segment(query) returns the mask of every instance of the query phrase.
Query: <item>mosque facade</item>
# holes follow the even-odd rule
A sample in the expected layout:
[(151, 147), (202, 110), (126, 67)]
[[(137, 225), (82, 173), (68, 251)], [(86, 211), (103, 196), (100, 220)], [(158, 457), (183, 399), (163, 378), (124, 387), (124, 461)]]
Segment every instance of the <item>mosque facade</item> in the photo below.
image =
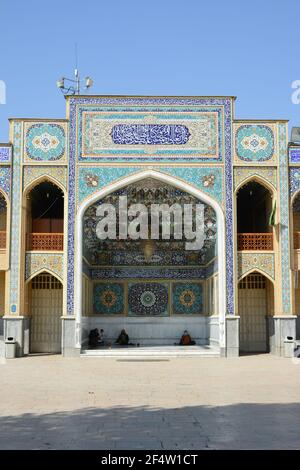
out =
[[(284, 341), (287, 336), (297, 339), (300, 310), (300, 288), (298, 280), (300, 261), (300, 146), (288, 140), (288, 121), (234, 119), (234, 97), (180, 97), (82, 96), (66, 97), (66, 119), (11, 118), (9, 143), (0, 144), (0, 311), (3, 336), (16, 338), (18, 356), (36, 352), (61, 353), (66, 356), (79, 356), (87, 347), (89, 330), (103, 327), (107, 343), (113, 343), (122, 327), (126, 329), (132, 342), (145, 346), (173, 346), (186, 328), (198, 345), (211, 346), (222, 356), (236, 356), (245, 352), (268, 352), (284, 356)], [(119, 228), (115, 237), (100, 240), (97, 234), (98, 213), (108, 204), (116, 209), (116, 222), (120, 222), (119, 202), (121, 197), (130, 205), (142, 205), (150, 210), (153, 204), (181, 207), (203, 205), (203, 244), (196, 249), (186, 249), (186, 240), (175, 236), (150, 238), (136, 239), (120, 235)], [(126, 213), (128, 225), (133, 219)]]

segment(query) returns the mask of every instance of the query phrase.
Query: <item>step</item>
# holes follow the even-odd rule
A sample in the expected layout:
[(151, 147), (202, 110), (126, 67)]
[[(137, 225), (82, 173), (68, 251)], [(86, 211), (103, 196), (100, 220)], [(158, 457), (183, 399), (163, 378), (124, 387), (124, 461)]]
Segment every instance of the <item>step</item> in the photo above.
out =
[(81, 357), (193, 357), (197, 356), (208, 357), (220, 357), (220, 351), (219, 347), (206, 345), (202, 346), (163, 346), (132, 347), (116, 347), (110, 348), (88, 349), (82, 350)]

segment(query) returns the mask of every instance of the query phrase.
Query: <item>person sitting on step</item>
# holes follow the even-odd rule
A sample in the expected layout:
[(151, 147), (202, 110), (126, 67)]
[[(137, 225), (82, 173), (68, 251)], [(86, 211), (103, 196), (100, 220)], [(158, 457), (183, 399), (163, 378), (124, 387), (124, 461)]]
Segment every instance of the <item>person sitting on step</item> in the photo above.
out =
[(97, 329), (92, 329), (89, 334), (89, 343), (88, 343), (91, 348), (97, 347), (99, 343), (99, 337), (100, 337), (98, 329), (96, 328)]
[(102, 329), (100, 329), (99, 339), (98, 343), (99, 341), (99, 345), (104, 345), (104, 330)]
[(179, 345), (186, 346), (190, 345), (194, 345), (196, 344), (195, 341), (192, 340), (190, 335), (187, 330), (185, 330), (180, 340), (180, 341)]
[(120, 334), (116, 342), (117, 344), (122, 345), (129, 345), (129, 337), (125, 329), (122, 329)]

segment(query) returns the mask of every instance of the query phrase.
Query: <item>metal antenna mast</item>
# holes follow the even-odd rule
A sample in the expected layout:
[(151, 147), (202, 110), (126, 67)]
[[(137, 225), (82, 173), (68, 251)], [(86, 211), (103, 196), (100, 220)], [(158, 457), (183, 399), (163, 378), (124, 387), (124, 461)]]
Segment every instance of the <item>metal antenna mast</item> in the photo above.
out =
[(87, 76), (81, 80), (78, 68), (78, 56), (77, 43), (75, 43), (75, 62), (74, 79), (72, 79), (65, 77), (60, 78), (56, 83), (57, 87), (61, 90), (64, 95), (81, 95), (81, 84), (85, 83), (84, 89), (90, 89), (93, 85), (93, 81), (91, 77)]

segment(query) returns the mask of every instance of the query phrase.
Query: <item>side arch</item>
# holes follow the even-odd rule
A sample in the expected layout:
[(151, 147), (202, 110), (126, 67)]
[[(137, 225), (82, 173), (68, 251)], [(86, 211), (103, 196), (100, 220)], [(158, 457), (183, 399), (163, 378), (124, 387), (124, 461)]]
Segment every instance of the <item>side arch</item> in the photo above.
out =
[(3, 196), (3, 197), (5, 200), (7, 208), (7, 210), (10, 204), (10, 201), (8, 196), (6, 192), (2, 189), (0, 187), (0, 195)]
[(271, 319), (275, 312), (274, 281), (260, 269), (256, 268), (249, 271), (238, 281), (238, 311), (240, 318), (240, 351), (245, 353), (262, 352), (268, 352), (270, 349), (270, 339), (271, 337), (269, 328)]
[(239, 277), (238, 278), (238, 282), (239, 282), (249, 275), (249, 274), (256, 273), (260, 274), (265, 277), (275, 286), (275, 280), (267, 273), (261, 269), (256, 267), (255, 267), (244, 273)]
[(300, 188), (298, 189), (297, 189), (290, 199), (290, 202), (292, 208), (294, 201), (298, 198), (296, 197), (300, 197)]
[(26, 284), (28, 312), (30, 319), (30, 351), (34, 353), (61, 353), (62, 324), (61, 319), (63, 312), (63, 282), (54, 274), (47, 269), (43, 269), (33, 274)]
[(48, 268), (43, 267), (33, 273), (25, 280), (25, 284), (27, 284), (37, 276), (44, 273), (50, 274), (63, 284), (63, 279), (56, 273)]
[(270, 191), (271, 195), (271, 197), (275, 197), (276, 195), (276, 188), (266, 179), (262, 176), (255, 174), (249, 176), (239, 183), (234, 192), (236, 196), (238, 192), (243, 186), (244, 186), (250, 182), (256, 182), (260, 184)]
[(62, 183), (50, 175), (44, 174), (33, 180), (28, 184), (24, 188), (23, 193), (23, 197), (26, 197), (30, 192), (34, 188), (41, 183), (45, 182), (49, 182), (54, 184), (55, 185), (60, 189), (61, 189), (64, 194), (65, 197), (66, 195), (66, 189), (62, 184)]

